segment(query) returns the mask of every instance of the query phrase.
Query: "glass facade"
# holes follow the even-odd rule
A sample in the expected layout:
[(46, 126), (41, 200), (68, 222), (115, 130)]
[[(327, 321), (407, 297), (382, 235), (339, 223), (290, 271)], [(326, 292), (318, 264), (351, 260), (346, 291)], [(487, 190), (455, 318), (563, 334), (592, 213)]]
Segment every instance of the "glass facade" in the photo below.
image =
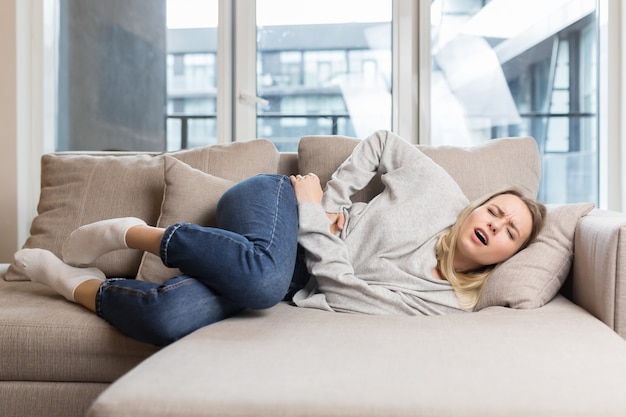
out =
[(582, 201), (598, 202), (598, 103), (597, 14), (595, 1), (547, 0), (494, 0), (490, 1), (466, 0), (434, 0), (431, 6), (432, 85), (431, 142), (436, 145), (476, 145), (493, 138), (512, 136), (531, 136), (536, 139), (542, 158), (542, 178), (539, 199), (549, 203), (564, 203)]

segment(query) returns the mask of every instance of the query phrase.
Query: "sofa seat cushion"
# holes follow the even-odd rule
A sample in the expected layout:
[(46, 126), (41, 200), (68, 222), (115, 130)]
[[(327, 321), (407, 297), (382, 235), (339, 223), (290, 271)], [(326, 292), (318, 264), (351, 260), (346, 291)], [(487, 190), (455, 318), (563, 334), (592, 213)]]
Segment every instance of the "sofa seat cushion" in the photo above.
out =
[(626, 416), (626, 344), (619, 336), (583, 310), (559, 296), (540, 309), (522, 310), (493, 307), (475, 313), (425, 317), (352, 315), (299, 308), (282, 304), (263, 312), (248, 312), (199, 330), (156, 353), (113, 384), (95, 401), (87, 415), (93, 417), (136, 415), (147, 417), (182, 416), (424, 416), (535, 416)]
[(44, 285), (27, 281), (10, 282), (0, 279), (0, 305), (2, 309), (0, 316), (0, 370), (0, 380), (9, 381), (42, 381), (95, 382), (110, 383), (157, 350), (154, 346), (138, 342), (123, 335), (99, 317), (76, 304), (70, 303)]

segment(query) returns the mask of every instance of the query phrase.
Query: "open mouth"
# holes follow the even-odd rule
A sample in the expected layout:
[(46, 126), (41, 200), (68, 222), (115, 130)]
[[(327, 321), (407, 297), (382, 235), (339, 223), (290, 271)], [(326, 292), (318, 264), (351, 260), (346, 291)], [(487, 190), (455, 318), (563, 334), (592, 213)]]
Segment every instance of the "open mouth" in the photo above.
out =
[(475, 234), (480, 241), (481, 241), (483, 245), (487, 245), (488, 241), (487, 237), (486, 236), (481, 230), (477, 229), (475, 230)]

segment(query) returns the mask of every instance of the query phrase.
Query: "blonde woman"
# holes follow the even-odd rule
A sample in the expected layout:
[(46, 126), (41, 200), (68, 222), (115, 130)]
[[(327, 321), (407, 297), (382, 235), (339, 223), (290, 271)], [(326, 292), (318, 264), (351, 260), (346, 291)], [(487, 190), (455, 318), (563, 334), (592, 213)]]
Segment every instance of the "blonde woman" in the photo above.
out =
[[(546, 208), (511, 191), (499, 193), (470, 204), (453, 179), (443, 169), (414, 147), (390, 132), (380, 130), (361, 142), (343, 165), (336, 170), (324, 193), (315, 174), (291, 176), (261, 175), (238, 183), (226, 192), (217, 206), (217, 229), (180, 222), (161, 230), (135, 218), (104, 220), (78, 228), (64, 245), (62, 261), (49, 251), (28, 248), (15, 253), (15, 271), (52, 288), (69, 300), (81, 304), (129, 336), (158, 345), (170, 343), (201, 327), (222, 320), (244, 309), (266, 309), (283, 300), (292, 300), (297, 306), (353, 313), (424, 315), (457, 313), (471, 311), (492, 268), (526, 246), (540, 232)], [(167, 266), (179, 268), (184, 273), (161, 284), (131, 279), (107, 279), (97, 268), (82, 268), (106, 252), (123, 248), (132, 248), (155, 253)], [(351, 203), (350, 196), (367, 185), (376, 173), (380, 173), (385, 190), (368, 203)]]

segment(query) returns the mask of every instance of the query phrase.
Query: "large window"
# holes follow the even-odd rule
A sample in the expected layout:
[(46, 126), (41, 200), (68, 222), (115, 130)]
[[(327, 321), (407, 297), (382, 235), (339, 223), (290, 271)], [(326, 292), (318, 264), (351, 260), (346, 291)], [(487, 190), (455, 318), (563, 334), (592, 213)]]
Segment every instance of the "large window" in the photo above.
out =
[(392, 0), (370, 0), (365, 8), (360, 0), (328, 0), (313, 2), (298, 2), (290, 0), (257, 0), (257, 93), (265, 102), (257, 107), (257, 136), (272, 139), (281, 150), (296, 150), (298, 138), (305, 135), (334, 134), (363, 137), (377, 129), (391, 129), (391, 92)]
[(390, 129), (414, 143), (472, 146), (503, 136), (534, 136), (542, 157), (542, 184), (539, 198), (546, 202), (599, 201), (599, 77), (598, 4), (597, 0), (382, 0), (340, 0), (309, 2), (286, 0), (138, 0), (119, 6), (99, 0), (57, 0), (60, 7), (58, 93), (57, 150), (171, 150), (260, 137), (272, 140), (281, 151), (296, 151), (298, 139), (303, 135), (334, 134), (363, 137), (378, 129)]
[(487, 2), (472, 0), (436, 0), (431, 3), (432, 105), (431, 110), (432, 144), (475, 145), (493, 138), (509, 136), (532, 136), (536, 139), (542, 158), (542, 183), (539, 197), (544, 201), (558, 203), (582, 201), (598, 201), (598, 39), (596, 1), (564, 0), (494, 0)]
[[(254, 137), (271, 139), (280, 150), (294, 151), (301, 136), (315, 134), (340, 134), (361, 137), (376, 129), (391, 129), (391, 26), (392, 0), (376, 0), (369, 3), (367, 8), (357, 7), (361, 2), (355, 0), (327, 1), (305, 3), (288, 0), (256, 0), (256, 56), (243, 58), (257, 60), (253, 65), (237, 62), (233, 70), (233, 77), (247, 78), (243, 71), (255, 69), (256, 84), (247, 90), (234, 92), (235, 102), (254, 107), (256, 120)], [(168, 135), (168, 149), (197, 146), (214, 143), (217, 139), (217, 69), (218, 21), (207, 16), (217, 16), (218, 1), (168, 0)], [(249, 28), (235, 27), (244, 34)], [(239, 26), (247, 25), (247, 21), (238, 21)]]

